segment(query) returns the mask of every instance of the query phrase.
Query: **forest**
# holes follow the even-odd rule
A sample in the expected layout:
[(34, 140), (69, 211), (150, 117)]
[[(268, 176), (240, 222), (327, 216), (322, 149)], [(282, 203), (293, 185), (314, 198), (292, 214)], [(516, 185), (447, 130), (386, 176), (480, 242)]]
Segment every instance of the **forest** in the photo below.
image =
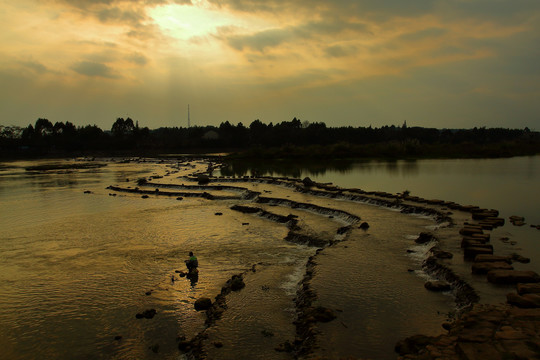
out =
[(256, 119), (248, 126), (223, 122), (218, 126), (164, 127), (153, 129), (139, 126), (138, 122), (128, 117), (116, 119), (109, 130), (103, 130), (95, 125), (77, 127), (70, 122), (52, 122), (42, 117), (26, 127), (0, 126), (0, 156), (4, 158), (103, 155), (159, 156), (164, 154), (209, 153), (227, 153), (231, 157), (254, 158), (429, 158), (452, 157), (499, 157), (540, 154), (540, 133), (527, 129), (515, 129), (476, 127), (469, 129), (442, 129), (407, 126), (406, 122), (400, 126), (366, 127), (330, 127), (322, 122), (309, 122), (296, 119), (268, 125)]

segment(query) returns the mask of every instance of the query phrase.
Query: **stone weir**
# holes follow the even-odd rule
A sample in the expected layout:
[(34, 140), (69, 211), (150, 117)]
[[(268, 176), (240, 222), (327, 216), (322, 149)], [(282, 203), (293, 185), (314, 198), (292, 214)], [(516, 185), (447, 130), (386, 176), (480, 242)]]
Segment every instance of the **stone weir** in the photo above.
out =
[[(300, 192), (319, 197), (327, 197), (399, 209), (403, 212), (429, 215), (439, 222), (448, 222), (452, 227), (454, 223), (447, 208), (470, 213), (474, 223), (465, 224), (461, 230), (463, 255), (466, 261), (474, 261), (472, 271), (477, 274), (486, 274), (488, 281), (495, 283), (540, 282), (538, 275), (510, 270), (507, 265), (511, 259), (501, 259), (493, 254), (493, 247), (487, 243), (490, 235), (483, 232), (504, 224), (504, 219), (499, 218), (496, 210), (482, 208), (438, 200), (428, 200), (403, 194), (390, 194), (382, 192), (369, 192), (358, 189), (344, 189), (328, 184), (317, 184), (308, 179), (270, 178), (266, 177), (214, 178), (206, 176), (185, 177), (186, 180), (199, 182), (197, 186), (153, 184), (145, 184), (154, 190), (124, 188), (111, 186), (109, 190), (148, 195), (187, 197), (199, 197), (211, 200), (247, 200), (254, 203), (284, 206), (338, 218), (349, 224), (338, 230), (334, 240), (322, 239), (302, 233), (294, 215), (283, 216), (255, 206), (235, 205), (230, 209), (259, 216), (288, 226), (289, 230), (286, 240), (309, 244), (318, 247), (317, 254), (308, 260), (304, 277), (301, 282), (295, 302), (297, 311), (296, 329), (297, 335), (295, 341), (286, 343), (276, 350), (294, 352), (296, 357), (310, 356), (314, 346), (315, 322), (332, 320), (332, 314), (326, 309), (313, 308), (312, 303), (316, 296), (310, 285), (316, 263), (316, 256), (327, 246), (346, 238), (351, 226), (359, 222), (360, 218), (345, 211), (277, 198), (261, 197), (259, 193), (240, 187), (210, 184), (214, 182), (255, 182), (288, 187)], [(481, 341), (474, 337), (454, 337), (468, 327), (468, 314), (475, 314), (478, 305), (470, 312), (466, 312), (453, 324), (445, 324), (446, 328), (451, 329), (448, 335), (435, 338), (419, 336), (406, 339), (395, 347), (403, 359), (431, 359), (440, 358), (481, 359), (485, 348), (479, 343), (496, 344), (498, 357), (489, 353), (490, 357), (520, 359), (526, 352), (522, 347), (519, 354), (509, 345), (493, 341), (515, 336), (517, 341), (528, 340), (527, 349), (534, 352), (535, 356), (540, 356), (540, 342), (537, 327), (523, 335), (513, 332), (516, 317), (507, 317), (495, 323), (511, 326), (502, 334), (498, 335), (497, 327)], [(432, 249), (431, 256), (423, 263), (426, 271), (452, 284), (456, 291), (456, 303), (462, 307), (468, 307), (478, 301), (478, 297), (470, 285), (455, 274), (439, 255), (443, 252)], [(508, 303), (524, 308), (540, 306), (540, 291), (528, 289), (508, 296)], [(494, 312), (500, 317), (502, 309), (485, 307), (489, 312), (480, 312), (481, 323), (490, 322), (489, 317)], [(213, 195), (207, 191), (226, 191), (239, 193), (238, 196)], [(159, 188), (184, 189), (192, 192), (160, 191)], [(523, 261), (527, 260), (518, 257), (512, 260)], [(518, 317), (521, 322), (523, 317)]]

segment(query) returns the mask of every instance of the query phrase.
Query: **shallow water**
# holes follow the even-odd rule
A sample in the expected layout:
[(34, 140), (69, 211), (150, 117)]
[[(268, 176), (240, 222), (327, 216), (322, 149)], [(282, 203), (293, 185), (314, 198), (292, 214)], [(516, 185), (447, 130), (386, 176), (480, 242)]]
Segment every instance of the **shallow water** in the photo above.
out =
[[(254, 205), (248, 200), (215, 201), (188, 197), (180, 199), (150, 195), (146, 200), (135, 194), (118, 193), (115, 197), (106, 187), (115, 184), (134, 188), (138, 178), (156, 175), (161, 183), (184, 183), (183, 175), (207, 168), (205, 163), (182, 164), (152, 161), (123, 163), (112, 159), (101, 159), (105, 167), (73, 170), (25, 171), (26, 167), (50, 162), (44, 161), (23, 161), (7, 163), (0, 167), (0, 199), (2, 203), (0, 221), (0, 324), (0, 347), (7, 359), (62, 358), (116, 358), (121, 359), (178, 358), (177, 339), (183, 336), (190, 338), (204, 329), (205, 315), (193, 309), (194, 300), (202, 296), (215, 297), (227, 279), (258, 264), (259, 271), (246, 275), (246, 289), (227, 297), (229, 308), (208, 332), (209, 338), (204, 345), (210, 358), (234, 358), (256, 354), (261, 358), (290, 358), (289, 354), (274, 352), (275, 345), (294, 338), (294, 296), (307, 259), (315, 248), (283, 241), (289, 230), (285, 226), (260, 217), (229, 210), (232, 204)], [(281, 186), (247, 183), (237, 184), (268, 196), (342, 209), (360, 217), (371, 224), (369, 232), (354, 231), (347, 240), (322, 252), (313, 283), (321, 303), (338, 310), (338, 321), (320, 326), (329, 339), (322, 339), (321, 353), (332, 357), (345, 356), (391, 358), (395, 340), (421, 332), (433, 334), (441, 331), (440, 324), (454, 307), (453, 300), (449, 295), (428, 293), (423, 289), (424, 275), (419, 271), (421, 258), (406, 253), (416, 235), (434, 224), (430, 219), (406, 215), (372, 206), (309, 196)], [(280, 215), (295, 214), (304, 232), (334, 239), (336, 228), (347, 224), (346, 220), (299, 209), (256, 204), (265, 209)], [(200, 260), (200, 277), (195, 285), (177, 275), (174, 270), (184, 270), (183, 261), (191, 249)], [(158, 310), (155, 319), (136, 319), (134, 315), (150, 308)], [(335, 262), (352, 264), (336, 277)], [(214, 348), (213, 341), (223, 342), (223, 348)], [(151, 350), (159, 345), (158, 356)]]

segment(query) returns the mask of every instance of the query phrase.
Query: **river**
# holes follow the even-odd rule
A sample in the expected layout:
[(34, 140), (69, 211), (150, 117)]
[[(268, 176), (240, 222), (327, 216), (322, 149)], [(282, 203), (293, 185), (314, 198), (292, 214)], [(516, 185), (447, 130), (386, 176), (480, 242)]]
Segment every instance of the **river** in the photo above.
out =
[[(178, 349), (179, 338), (190, 338), (204, 329), (205, 314), (193, 310), (193, 301), (202, 296), (215, 297), (229, 277), (257, 266), (257, 272), (246, 275), (246, 289), (229, 296), (227, 312), (208, 332), (205, 348), (209, 358), (289, 359), (291, 355), (273, 350), (278, 344), (294, 339), (295, 297), (298, 283), (304, 275), (306, 260), (315, 254), (316, 247), (285, 241), (287, 227), (260, 217), (230, 211), (232, 204), (252, 204), (232, 191), (224, 191), (229, 197), (218, 202), (195, 196), (142, 198), (138, 195), (108, 190), (109, 184), (135, 188), (140, 177), (171, 186), (187, 183), (183, 176), (206, 169), (205, 162), (180, 163), (173, 160), (120, 161), (116, 159), (80, 160), (8, 161), (0, 164), (0, 191), (1, 211), (0, 260), (0, 347), (6, 359), (71, 358), (106, 359), (186, 358)], [(370, 222), (370, 232), (356, 232), (319, 257), (320, 267), (312, 281), (321, 302), (334, 308), (339, 318), (322, 329), (329, 336), (319, 350), (327, 357), (353, 356), (377, 359), (393, 358), (393, 345), (399, 339), (421, 332), (435, 334), (442, 332), (440, 325), (455, 306), (451, 296), (425, 292), (421, 270), (411, 274), (407, 269), (418, 269), (422, 259), (407, 253), (418, 233), (434, 227), (430, 217), (406, 215), (384, 208), (308, 196), (282, 186), (245, 182), (237, 185), (268, 196), (328, 208), (338, 208)], [(281, 173), (261, 167), (225, 168), (222, 174), (249, 175), (293, 175), (338, 185), (393, 193), (405, 191), (427, 198), (436, 198), (500, 209), (502, 216), (523, 215), (528, 223), (540, 224), (538, 209), (540, 168), (540, 157), (487, 160), (424, 160), (413, 162), (367, 162), (316, 168), (286, 165)], [(347, 219), (289, 207), (263, 205), (266, 211), (297, 217), (304, 232), (335, 241), (337, 228), (349, 224)], [(514, 245), (533, 259), (530, 266), (540, 272), (535, 259), (540, 259), (535, 245), (539, 232), (527, 225), (519, 228), (506, 224), (500, 231), (518, 242)], [(200, 280), (193, 284), (178, 275), (190, 249), (200, 258)], [(137, 319), (134, 315), (150, 308), (158, 310), (155, 319)], [(351, 266), (336, 275), (335, 264), (348, 262)], [(36, 165), (54, 165), (50, 168), (40, 168)]]

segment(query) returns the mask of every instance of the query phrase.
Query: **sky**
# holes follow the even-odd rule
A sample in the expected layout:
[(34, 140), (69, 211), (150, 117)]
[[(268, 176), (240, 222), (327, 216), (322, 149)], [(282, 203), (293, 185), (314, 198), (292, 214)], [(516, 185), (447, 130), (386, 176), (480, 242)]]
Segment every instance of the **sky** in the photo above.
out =
[(268, 124), (297, 119), (310, 122), (323, 122), (332, 127), (401, 125), (444, 128), (501, 127), (540, 130), (540, 0), (264, 0), (0, 0), (0, 125), (25, 126), (45, 117), (53, 123), (70, 121), (77, 126), (96, 125), (107, 131), (118, 117), (128, 117), (151, 129), (162, 127), (187, 127), (189, 103), (191, 125), (249, 124), (257, 119)]

